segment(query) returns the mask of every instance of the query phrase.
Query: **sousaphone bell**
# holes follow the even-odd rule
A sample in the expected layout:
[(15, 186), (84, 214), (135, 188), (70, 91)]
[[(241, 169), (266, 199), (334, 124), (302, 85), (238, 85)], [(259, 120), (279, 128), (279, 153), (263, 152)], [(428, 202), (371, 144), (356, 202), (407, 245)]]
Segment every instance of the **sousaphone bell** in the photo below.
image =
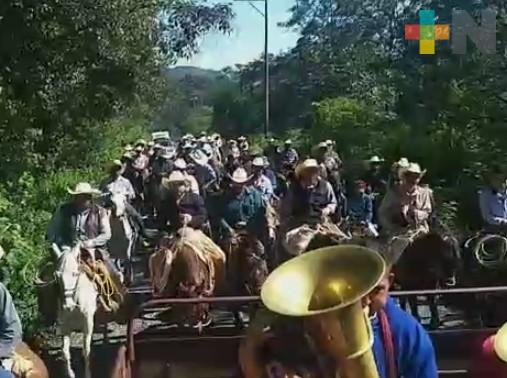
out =
[(262, 287), (261, 298), (265, 306), (273, 312), (287, 316), (303, 317), (306, 330), (311, 337), (318, 351), (332, 358), (337, 366), (336, 376), (344, 378), (379, 378), (372, 351), (373, 335), (369, 319), (362, 307), (361, 299), (371, 291), (380, 281), (385, 273), (385, 264), (383, 258), (375, 251), (357, 245), (340, 245), (315, 250), (290, 260), (283, 264), (270, 274)]

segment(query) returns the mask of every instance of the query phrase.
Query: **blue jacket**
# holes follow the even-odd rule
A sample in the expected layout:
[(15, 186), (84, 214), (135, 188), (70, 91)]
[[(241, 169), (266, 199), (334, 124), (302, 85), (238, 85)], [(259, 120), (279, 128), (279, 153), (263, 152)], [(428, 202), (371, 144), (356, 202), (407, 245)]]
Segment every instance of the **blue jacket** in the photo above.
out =
[(348, 214), (352, 219), (362, 222), (372, 222), (373, 218), (373, 201), (370, 195), (364, 193), (359, 196), (355, 195), (349, 196), (347, 200)]
[(245, 222), (247, 226), (247, 230), (256, 236), (260, 236), (265, 229), (266, 221), (266, 204), (260, 191), (251, 187), (246, 187), (237, 195), (228, 192), (224, 197), (221, 206), (221, 220), (223, 231), (227, 232), (228, 227), (234, 228), (237, 223), (241, 222)]
[[(404, 311), (396, 305), (392, 298), (389, 298), (387, 303), (384, 309), (388, 318), (391, 329), (396, 359), (398, 378), (438, 378), (438, 373), (434, 349), (430, 338), (425, 330), (411, 315)], [(380, 378), (389, 378), (387, 360), (380, 324), (377, 317), (372, 323), (374, 335), (374, 340), (373, 351)]]

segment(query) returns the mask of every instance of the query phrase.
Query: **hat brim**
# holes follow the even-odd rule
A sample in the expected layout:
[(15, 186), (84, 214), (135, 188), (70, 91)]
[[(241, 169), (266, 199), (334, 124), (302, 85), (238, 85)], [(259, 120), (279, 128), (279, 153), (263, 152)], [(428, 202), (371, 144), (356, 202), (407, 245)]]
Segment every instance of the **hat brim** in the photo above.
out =
[(426, 169), (421, 171), (414, 171), (402, 168), (401, 169), (399, 174), (400, 178), (407, 174), (410, 174), (419, 176), (421, 179), (427, 172), (427, 170)]
[(85, 191), (75, 191), (69, 188), (67, 188), (67, 192), (72, 195), (83, 195), (98, 196), (102, 194), (102, 192), (98, 190), (94, 190), (83, 192)]
[(248, 176), (246, 179), (242, 180), (239, 180), (232, 177), (234, 176), (228, 175), (229, 180), (234, 183), (239, 184), (245, 184), (252, 180), (253, 176), (253, 175)]
[(310, 166), (297, 167), (295, 171), (296, 176), (300, 176), (304, 173), (312, 170), (317, 171), (321, 170), (319, 166), (312, 165)]

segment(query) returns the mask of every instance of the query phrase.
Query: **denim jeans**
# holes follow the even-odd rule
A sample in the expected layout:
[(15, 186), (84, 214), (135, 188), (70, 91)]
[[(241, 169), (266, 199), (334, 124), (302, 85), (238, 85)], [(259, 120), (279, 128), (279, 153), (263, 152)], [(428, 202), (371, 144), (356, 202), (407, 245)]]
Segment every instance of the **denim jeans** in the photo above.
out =
[(0, 367), (0, 378), (15, 378), (13, 374), (10, 371), (6, 370), (2, 367)]

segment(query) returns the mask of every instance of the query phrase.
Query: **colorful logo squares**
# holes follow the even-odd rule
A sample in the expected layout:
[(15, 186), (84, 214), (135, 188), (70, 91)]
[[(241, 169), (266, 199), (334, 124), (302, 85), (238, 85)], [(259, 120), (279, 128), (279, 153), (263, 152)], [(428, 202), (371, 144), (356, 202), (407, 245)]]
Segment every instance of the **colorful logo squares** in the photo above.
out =
[(419, 24), (409, 24), (405, 25), (405, 40), (419, 40), (419, 53), (423, 55), (431, 55), (435, 54), (435, 41), (440, 40), (449, 40), (450, 36), (450, 26), (446, 24), (439, 24), (435, 25), (435, 13), (431, 10), (421, 10), (419, 13)]

